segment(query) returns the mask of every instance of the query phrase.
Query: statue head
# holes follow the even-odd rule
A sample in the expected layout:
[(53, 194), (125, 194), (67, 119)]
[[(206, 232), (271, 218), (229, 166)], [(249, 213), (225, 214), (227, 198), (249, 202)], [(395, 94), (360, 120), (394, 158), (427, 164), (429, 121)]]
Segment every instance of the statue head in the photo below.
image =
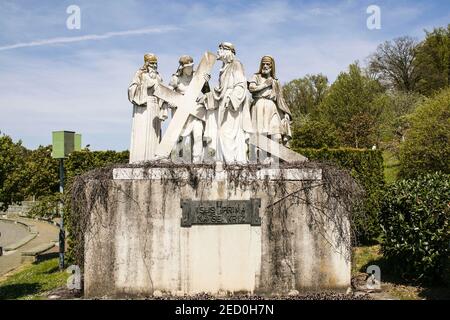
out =
[(263, 56), (261, 60), (259, 69), (258, 73), (264, 76), (270, 76), (275, 79), (275, 62), (272, 56), (266, 55), (264, 56)]
[(148, 69), (146, 70), (153, 69), (155, 72), (157, 69), (157, 56), (152, 53), (148, 53), (144, 55), (144, 69)]
[(217, 59), (226, 63), (233, 61), (236, 53), (235, 48), (233, 44), (229, 42), (222, 42), (219, 46), (217, 53), (218, 57)]
[(192, 57), (188, 55), (184, 55), (180, 57), (179, 62), (179, 66), (176, 74), (179, 76), (183, 75), (183, 74), (188, 76), (192, 75), (193, 71), (194, 62)]

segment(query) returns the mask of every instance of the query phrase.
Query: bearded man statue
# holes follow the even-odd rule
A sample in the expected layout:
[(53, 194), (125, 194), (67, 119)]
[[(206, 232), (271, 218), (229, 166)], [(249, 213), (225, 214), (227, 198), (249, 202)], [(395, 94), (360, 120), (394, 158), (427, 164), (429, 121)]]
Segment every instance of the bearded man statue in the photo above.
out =
[(253, 130), (258, 134), (264, 135), (277, 142), (287, 145), (292, 136), (290, 127), (291, 117), (291, 113), (283, 97), (281, 86), (275, 75), (275, 60), (270, 56), (264, 56), (261, 60), (259, 70), (252, 78), (249, 82), (249, 90), (252, 94), (253, 102), (251, 109)]
[(161, 122), (167, 119), (167, 110), (162, 107), (163, 101), (153, 95), (155, 84), (163, 82), (157, 70), (157, 57), (153, 54), (149, 53), (144, 56), (144, 65), (136, 72), (132, 81), (128, 89), (128, 99), (133, 105), (133, 112), (132, 131), (130, 151), (130, 163), (136, 163), (148, 161), (154, 159), (156, 148), (160, 142), (161, 134)]

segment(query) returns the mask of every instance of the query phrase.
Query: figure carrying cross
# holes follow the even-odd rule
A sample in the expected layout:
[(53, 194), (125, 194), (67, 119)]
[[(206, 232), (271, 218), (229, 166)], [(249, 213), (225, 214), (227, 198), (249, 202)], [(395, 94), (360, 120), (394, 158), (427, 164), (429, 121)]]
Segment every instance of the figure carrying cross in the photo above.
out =
[[(133, 121), (132, 146), (130, 156), (130, 162), (154, 160), (165, 160), (169, 158), (180, 137), (192, 132), (194, 136), (194, 162), (206, 161), (202, 154), (200, 141), (204, 140), (206, 144), (205, 154), (212, 154), (212, 160), (230, 163), (249, 163), (248, 146), (252, 145), (284, 161), (303, 161), (308, 160), (280, 143), (267, 138), (264, 126), (258, 126), (264, 118), (260, 118), (268, 107), (274, 112), (270, 114), (277, 116), (276, 109), (273, 105), (262, 100), (254, 104), (253, 121), (251, 114), (251, 97), (242, 63), (235, 58), (236, 52), (234, 45), (228, 42), (224, 42), (219, 45), (217, 56), (209, 52), (204, 54), (195, 72), (190, 72), (193, 65), (193, 59), (187, 55), (182, 57), (176, 81), (172, 80), (169, 86), (165, 86), (156, 71), (154, 58), (153, 64), (146, 65), (138, 71), (129, 90), (130, 101), (135, 105), (134, 116), (139, 119), (135, 113), (147, 113), (139, 127), (139, 133)], [(288, 123), (290, 113), (286, 106), (283, 110), (281, 90), (276, 79), (271, 79), (275, 90), (273, 95), (277, 105), (285, 114), (282, 121), (277, 117), (275, 122), (270, 119), (269, 126)], [(202, 94), (203, 87), (210, 79), (210, 74), (216, 60), (222, 61), (222, 67), (219, 74), (219, 84), (210, 92)], [(161, 106), (163, 101), (175, 111), (163, 138), (159, 141), (160, 122), (167, 117), (167, 108)], [(138, 151), (134, 142), (139, 139), (146, 141), (145, 151)], [(258, 82), (252, 83), (251, 90), (254, 94), (259, 91)], [(277, 129), (275, 137), (284, 132)], [(274, 67), (273, 58), (269, 67)], [(257, 96), (258, 100), (266, 96)]]

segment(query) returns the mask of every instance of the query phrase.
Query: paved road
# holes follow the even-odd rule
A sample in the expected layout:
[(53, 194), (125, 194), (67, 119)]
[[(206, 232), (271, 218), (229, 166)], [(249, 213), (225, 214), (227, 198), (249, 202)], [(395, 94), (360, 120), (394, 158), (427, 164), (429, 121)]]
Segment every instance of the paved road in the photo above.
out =
[(6, 247), (6, 246), (16, 242), (26, 237), (29, 233), (27, 229), (24, 225), (7, 222), (0, 220), (0, 246), (2, 247)]
[[(58, 239), (58, 235), (59, 229), (55, 226), (48, 223), (29, 219), (20, 218), (16, 220), (18, 220), (23, 222), (29, 225), (35, 225), (37, 230), (39, 234), (30, 242), (14, 251), (4, 252), (4, 255), (0, 257), (0, 276), (1, 276), (18, 267), (22, 264), (22, 259), (21, 254), (22, 252), (33, 248), (41, 244), (48, 243), (52, 242)], [(58, 249), (53, 248), (54, 251)]]

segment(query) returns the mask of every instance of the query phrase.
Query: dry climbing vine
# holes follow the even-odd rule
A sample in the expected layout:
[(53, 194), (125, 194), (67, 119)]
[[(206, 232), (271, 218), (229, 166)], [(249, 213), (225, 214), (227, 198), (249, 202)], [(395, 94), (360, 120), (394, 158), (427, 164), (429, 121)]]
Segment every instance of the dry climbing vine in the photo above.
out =
[[(293, 268), (289, 264), (292, 246), (289, 242), (289, 228), (290, 224), (287, 220), (288, 208), (294, 204), (306, 204), (308, 209), (309, 222), (320, 234), (323, 229), (324, 219), (330, 220), (334, 228), (333, 232), (337, 235), (337, 247), (343, 246), (350, 246), (348, 239), (354, 239), (354, 229), (352, 225), (350, 229), (351, 237), (345, 224), (346, 219), (352, 220), (352, 212), (362, 197), (362, 189), (351, 177), (348, 172), (327, 164), (314, 162), (302, 162), (298, 163), (280, 164), (280, 169), (322, 169), (322, 181), (303, 181), (295, 191), (288, 191), (288, 183), (281, 170), (276, 179), (265, 177), (262, 184), (257, 175), (258, 170), (272, 168), (268, 165), (254, 164), (244, 165), (224, 164), (223, 169), (227, 174), (229, 193), (239, 189), (250, 190), (253, 194), (262, 189), (268, 192), (269, 203), (266, 208), (262, 208), (267, 218), (269, 237), (281, 250), (274, 250), (278, 256), (275, 260), (284, 262), (288, 268)], [(92, 212), (107, 212), (114, 204), (108, 202), (109, 197), (112, 192), (122, 192), (134, 202), (131, 194), (114, 184), (112, 173), (114, 168), (142, 168), (145, 177), (152, 168), (164, 169), (161, 181), (164, 187), (163, 198), (163, 205), (171, 192), (176, 192), (188, 184), (200, 198), (209, 192), (209, 187), (214, 180), (217, 172), (216, 164), (180, 164), (168, 162), (148, 162), (142, 165), (122, 164), (96, 169), (75, 178), (68, 193), (69, 197), (66, 201), (67, 207), (70, 211), (67, 221), (70, 240), (70, 249), (72, 258), (76, 264), (83, 266), (85, 234), (91, 230)], [(318, 201), (313, 198), (311, 191), (317, 187), (324, 191), (326, 201)], [(107, 221), (107, 217), (97, 216), (94, 221), (102, 222)], [(282, 274), (279, 269), (284, 266), (275, 266), (274, 274)], [(330, 242), (327, 234), (323, 232), (322, 237)], [(340, 214), (329, 214), (335, 212), (341, 207)], [(103, 210), (94, 210), (98, 206)]]

